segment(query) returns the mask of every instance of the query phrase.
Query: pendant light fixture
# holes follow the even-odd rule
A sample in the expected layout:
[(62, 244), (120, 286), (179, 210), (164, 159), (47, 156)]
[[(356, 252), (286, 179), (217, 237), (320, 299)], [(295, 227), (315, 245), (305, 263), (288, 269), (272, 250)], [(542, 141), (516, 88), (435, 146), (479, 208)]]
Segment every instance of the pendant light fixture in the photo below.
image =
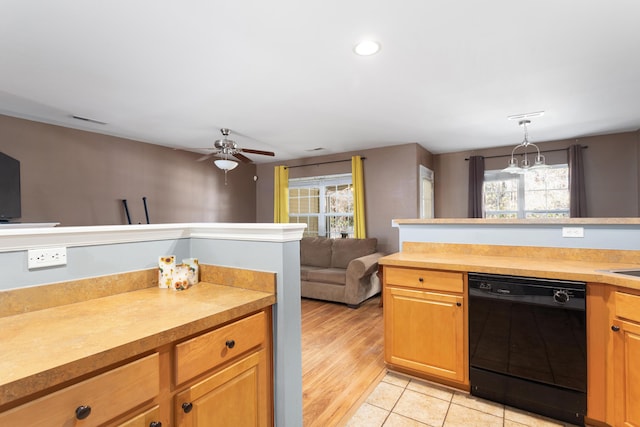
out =
[[(501, 171), (516, 174), (522, 174), (529, 170), (543, 169), (548, 167), (545, 163), (545, 158), (540, 152), (539, 148), (534, 143), (529, 142), (527, 126), (532, 122), (529, 119), (519, 120), (519, 125), (524, 128), (524, 137), (523, 142), (513, 148), (510, 159), (506, 168)], [(536, 149), (536, 155), (533, 164), (531, 164), (528, 158), (528, 148), (531, 146)], [(517, 159), (515, 157), (515, 152), (520, 148), (524, 148), (524, 158), (519, 164)]]

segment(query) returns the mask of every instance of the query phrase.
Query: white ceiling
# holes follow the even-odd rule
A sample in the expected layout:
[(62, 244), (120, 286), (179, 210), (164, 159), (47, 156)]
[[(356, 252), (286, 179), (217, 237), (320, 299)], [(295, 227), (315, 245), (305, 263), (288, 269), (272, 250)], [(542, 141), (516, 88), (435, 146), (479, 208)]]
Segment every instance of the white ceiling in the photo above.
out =
[[(544, 110), (545, 116), (534, 119), (529, 129), (532, 143), (640, 129), (640, 1), (636, 0), (438, 0), (335, 0), (313, 1), (287, 0), (123, 0), (101, 1), (63, 0), (1, 0), (0, 5), (0, 113), (174, 147), (210, 147), (220, 136), (219, 128), (228, 127), (241, 147), (273, 151), (280, 160), (415, 142), (436, 153), (518, 144), (522, 139), (522, 130), (506, 116)], [(367, 36), (381, 42), (383, 50), (370, 58), (353, 54), (354, 43)], [(107, 122), (106, 126), (72, 119), (73, 114)], [(257, 162), (272, 161), (267, 157), (247, 155)]]

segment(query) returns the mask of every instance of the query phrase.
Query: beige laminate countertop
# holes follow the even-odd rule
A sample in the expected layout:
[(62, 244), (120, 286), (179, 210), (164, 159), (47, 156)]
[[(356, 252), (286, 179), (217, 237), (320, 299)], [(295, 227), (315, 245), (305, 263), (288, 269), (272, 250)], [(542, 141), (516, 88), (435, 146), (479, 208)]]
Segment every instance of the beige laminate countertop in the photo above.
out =
[[(514, 256), (491, 253), (491, 249), (484, 251), (474, 249), (473, 253), (461, 253), (460, 248), (467, 245), (429, 245), (425, 247), (415, 243), (416, 247), (409, 251), (396, 253), (379, 259), (379, 264), (386, 266), (397, 266), (458, 271), (571, 280), (609, 284), (640, 290), (640, 278), (607, 272), (611, 270), (640, 270), (640, 256), (636, 264), (623, 257), (610, 256), (612, 251), (598, 251), (604, 254), (601, 259), (597, 259), (592, 250), (582, 250), (585, 255), (583, 260), (579, 259), (581, 250), (570, 250), (566, 258), (562, 256), (563, 250), (543, 248), (533, 248), (528, 257), (526, 251), (516, 250)], [(619, 252), (633, 252), (631, 251), (615, 251)], [(622, 263), (619, 259), (626, 259)]]
[(445, 224), (468, 225), (567, 225), (640, 225), (640, 218), (635, 217), (619, 218), (538, 218), (526, 219), (504, 218), (495, 219), (487, 218), (445, 218), (423, 219), (394, 219), (393, 222), (400, 225), (441, 225)]
[(0, 332), (0, 345), (2, 349), (0, 360), (0, 406), (17, 399), (60, 384), (83, 375), (155, 349), (172, 342), (217, 326), (274, 304), (277, 297), (272, 293), (201, 282), (186, 291), (174, 291), (152, 287), (26, 313), (3, 317)]

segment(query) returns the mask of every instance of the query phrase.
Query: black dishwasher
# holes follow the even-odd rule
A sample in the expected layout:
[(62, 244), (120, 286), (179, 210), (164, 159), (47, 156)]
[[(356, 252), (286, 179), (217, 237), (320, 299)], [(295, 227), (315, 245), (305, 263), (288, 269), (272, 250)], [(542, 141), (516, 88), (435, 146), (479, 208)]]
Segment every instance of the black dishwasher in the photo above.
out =
[(586, 316), (585, 283), (579, 282), (498, 275), (469, 273), (469, 338), (471, 394), (575, 424), (583, 425), (586, 412), (586, 391), (587, 375), (586, 352)]

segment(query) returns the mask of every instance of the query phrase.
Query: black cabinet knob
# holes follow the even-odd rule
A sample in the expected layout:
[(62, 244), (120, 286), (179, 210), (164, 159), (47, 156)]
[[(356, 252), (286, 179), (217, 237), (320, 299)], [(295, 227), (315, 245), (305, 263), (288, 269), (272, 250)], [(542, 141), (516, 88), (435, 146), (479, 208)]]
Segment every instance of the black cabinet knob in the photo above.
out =
[(193, 406), (191, 402), (187, 402), (189, 403), (184, 403), (182, 404), (182, 408), (185, 414), (186, 413), (190, 413), (193, 408)]
[(421, 282), (425, 282), (424, 281), (423, 277), (419, 277), (418, 281), (419, 279), (419, 282), (423, 283)]
[(617, 332), (621, 329), (619, 328), (621, 327), (615, 325), (611, 326), (611, 330), (615, 332)]
[(462, 304), (460, 302), (456, 302), (456, 306), (461, 307)]
[(149, 425), (149, 427), (162, 427), (162, 423), (158, 421), (152, 421)]
[(81, 420), (85, 419), (90, 415), (91, 411), (91, 407), (89, 406), (82, 405), (78, 407), (75, 409), (76, 419)]
[(232, 349), (233, 349), (235, 345), (235, 341), (233, 340), (227, 340), (225, 344), (227, 348)]

